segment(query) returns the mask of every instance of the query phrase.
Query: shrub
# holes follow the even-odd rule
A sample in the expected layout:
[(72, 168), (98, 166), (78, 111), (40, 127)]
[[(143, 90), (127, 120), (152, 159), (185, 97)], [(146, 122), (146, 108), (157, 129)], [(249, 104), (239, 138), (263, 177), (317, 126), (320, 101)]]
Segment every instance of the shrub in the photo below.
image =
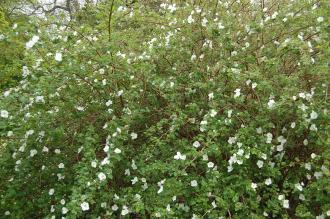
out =
[(276, 1), (263, 4), (243, 0), (234, 2), (216, 1), (204, 1), (200, 4), (179, 3), (175, 4), (163, 3), (159, 6), (134, 3), (126, 7), (117, 3), (101, 3), (94, 7), (95, 26), (79, 25), (73, 21), (62, 26), (51, 18), (31, 20), (39, 31), (28, 33), (22, 76), (18, 86), (5, 90), (0, 100), (2, 149), (0, 160), (0, 194), (1, 198), (0, 211), (3, 217), (14, 218), (121, 218), (302, 218), (325, 217), (330, 215), (328, 97), (329, 31), (326, 2), (300, 1)]

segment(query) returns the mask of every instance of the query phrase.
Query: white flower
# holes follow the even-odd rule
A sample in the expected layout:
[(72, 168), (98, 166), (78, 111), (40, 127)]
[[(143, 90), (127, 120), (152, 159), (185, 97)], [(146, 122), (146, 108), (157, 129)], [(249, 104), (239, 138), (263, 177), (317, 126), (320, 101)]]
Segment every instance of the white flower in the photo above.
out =
[(86, 109), (82, 106), (76, 106), (75, 108), (79, 111), (84, 111)]
[(228, 118), (231, 118), (233, 110), (228, 110), (227, 114)]
[(240, 96), (240, 91), (242, 90), (238, 88), (234, 91), (235, 95), (234, 93), (234, 98), (236, 98)]
[(187, 20), (189, 24), (193, 23), (194, 21), (193, 17), (191, 16), (193, 15), (189, 15)]
[(315, 159), (317, 155), (314, 153), (312, 153), (311, 156), (312, 159)]
[(305, 146), (308, 145), (308, 140), (306, 139), (304, 139), (303, 143)]
[(10, 215), (10, 213), (11, 212), (7, 211), (5, 213), (6, 216)]
[(269, 109), (273, 108), (275, 104), (275, 103), (274, 99), (270, 99), (267, 104)]
[(218, 28), (220, 29), (224, 29), (225, 28), (222, 23), (218, 23)]
[(106, 107), (107, 105), (108, 107), (112, 104), (112, 100), (108, 100), (106, 103)]
[(131, 166), (134, 171), (135, 169), (136, 171), (137, 167), (134, 160), (132, 160), (132, 162)]
[(91, 164), (92, 167), (95, 168), (97, 167), (97, 165), (96, 161), (92, 161)]
[(66, 177), (61, 174), (59, 173), (57, 174), (58, 180), (61, 180), (65, 178)]
[(217, 115), (217, 111), (213, 109), (212, 109), (210, 113), (211, 118), (212, 117), (215, 117)]
[(135, 184), (138, 182), (138, 178), (136, 177), (135, 177), (131, 180), (133, 186)]
[(138, 135), (137, 134), (133, 132), (132, 134), (131, 132), (131, 139), (133, 140), (137, 139)]
[(106, 175), (104, 173), (100, 172), (98, 175), (98, 177), (100, 181), (104, 181), (106, 179)]
[(83, 202), (82, 204), (81, 202), (81, 206), (80, 204), (82, 211), (88, 211), (89, 209), (89, 203), (87, 202)]
[(283, 201), (283, 207), (287, 209), (289, 208), (289, 200), (285, 199)]
[(9, 96), (10, 94), (10, 90), (8, 90), (4, 92), (3, 95), (5, 97)]
[(99, 72), (102, 76), (105, 72), (105, 71), (102, 67), (100, 70), (99, 68)]
[(38, 42), (39, 38), (39, 36), (33, 36), (31, 40), (27, 42), (25, 46), (27, 48), (25, 49), (30, 49)]
[(196, 180), (192, 180), (191, 183), (192, 188), (193, 187), (197, 187), (198, 185), (197, 181)]
[(121, 215), (123, 215), (123, 216), (128, 214), (129, 212), (128, 207), (124, 205), (122, 211), (121, 210)]
[(0, 113), (0, 117), (4, 118), (8, 118), (9, 116), (9, 115), (8, 111), (5, 110), (1, 110)]
[(218, 207), (217, 206), (215, 201), (214, 201), (211, 203), (213, 207), (214, 208)]
[(32, 149), (31, 151), (30, 149), (30, 157), (34, 157), (37, 153), (37, 150), (36, 149)]
[(172, 13), (177, 10), (176, 5), (177, 4), (172, 4), (174, 5), (169, 5), (168, 7), (168, 11), (169, 9), (171, 13)]
[(313, 131), (317, 131), (318, 130), (315, 124), (313, 124), (310, 126), (310, 130)]
[(205, 17), (202, 19), (202, 26), (206, 27), (205, 26), (207, 25), (208, 21)]
[(139, 194), (135, 194), (134, 198), (137, 200), (140, 200), (141, 199), (141, 195)]
[(292, 129), (295, 128), (296, 124), (297, 123), (293, 122), (292, 121), (291, 126)]
[(279, 152), (283, 151), (283, 144), (279, 144), (281, 145), (277, 145), (276, 150), (277, 148), (278, 153)]
[(208, 94), (209, 101), (210, 99), (211, 101), (214, 97), (214, 93), (212, 92)]
[(206, 154), (203, 155), (203, 160), (206, 161), (208, 161), (208, 155)]
[(236, 141), (236, 137), (229, 137), (228, 142), (230, 145), (234, 144)]
[(272, 140), (273, 136), (272, 133), (268, 133), (266, 134), (267, 140), (266, 138), (266, 143), (270, 144)]
[(317, 23), (318, 22), (320, 23), (324, 21), (324, 18), (322, 17), (318, 17), (317, 19)]
[(272, 179), (271, 178), (267, 178), (265, 181), (266, 186), (267, 185), (271, 185), (272, 183)]
[(102, 202), (101, 205), (102, 208), (106, 208), (107, 204), (106, 202)]
[(101, 166), (103, 166), (110, 163), (109, 158), (110, 157), (105, 157), (101, 162)]
[(186, 159), (186, 155), (183, 155), (179, 152), (177, 152), (177, 153), (174, 157), (175, 160), (185, 160)]
[(156, 184), (160, 187), (159, 190), (157, 192), (158, 195), (159, 193), (163, 192), (163, 184), (165, 183), (166, 179), (164, 179), (162, 180)]
[(64, 168), (64, 164), (62, 163), (61, 162), (58, 166), (58, 168), (63, 169)]
[(252, 83), (252, 89), (255, 89), (257, 87), (257, 83)]
[(34, 130), (28, 130), (25, 135), (27, 137), (33, 134), (34, 132)]
[(300, 94), (299, 92), (299, 97), (305, 99), (306, 98), (306, 94), (302, 92)]
[[(243, 156), (244, 152), (244, 150), (243, 149), (239, 149), (237, 152), (237, 155), (242, 156)], [(242, 145), (243, 144), (239, 142), (237, 143), (238, 147), (241, 147)]]
[(213, 168), (214, 167), (214, 163), (212, 162), (208, 162), (207, 165), (209, 168)]
[(58, 52), (57, 51), (55, 55), (55, 59), (57, 62), (61, 62), (62, 60), (62, 54)]
[(197, 148), (201, 146), (201, 144), (197, 141), (196, 140), (193, 144), (194, 147)]
[(158, 191), (157, 192), (158, 195), (160, 193), (163, 192), (163, 185), (160, 185), (160, 187)]
[(323, 173), (321, 172), (315, 172), (314, 175), (316, 178), (317, 179), (318, 179), (323, 176)]
[(251, 185), (251, 187), (254, 191), (257, 187), (257, 184), (252, 182)]
[(296, 183), (295, 186), (299, 191), (302, 191), (303, 189), (302, 185), (300, 183)]
[(272, 15), (271, 18), (274, 19), (277, 17), (278, 13), (276, 10)]
[(124, 91), (123, 90), (119, 90), (117, 93), (118, 98), (120, 95), (121, 97)]
[(110, 208), (114, 211), (117, 211), (118, 210), (118, 206), (115, 204)]
[(120, 154), (121, 152), (122, 151), (118, 148), (117, 148), (113, 151), (117, 154)]
[(261, 134), (262, 132), (262, 128), (260, 127), (259, 126), (256, 130), (258, 134)]
[(127, 8), (124, 6), (119, 6), (117, 10), (118, 12), (125, 11)]
[(62, 214), (67, 214), (68, 210), (69, 211), (66, 207), (62, 207)]
[(262, 168), (264, 163), (263, 161), (259, 160), (257, 162), (257, 166), (260, 168)]
[(313, 120), (317, 118), (318, 116), (318, 114), (314, 111), (313, 110), (310, 114), (310, 119)]
[(52, 188), (51, 188), (48, 193), (50, 196), (54, 194), (55, 190)]
[(310, 170), (311, 170), (311, 164), (309, 163), (305, 163), (304, 167), (305, 165), (305, 169)]
[(103, 149), (103, 150), (106, 154), (108, 152), (110, 148), (109, 145), (106, 145)]
[(305, 196), (303, 194), (299, 194), (299, 199), (303, 201), (305, 200)]
[(37, 103), (41, 102), (44, 103), (45, 101), (43, 96), (36, 96), (35, 100), (36, 100)]
[(125, 173), (123, 174), (130, 176), (130, 170), (129, 169), (125, 169)]
[(284, 201), (285, 196), (281, 194), (281, 195), (278, 196), (278, 200), (282, 201), (283, 199)]

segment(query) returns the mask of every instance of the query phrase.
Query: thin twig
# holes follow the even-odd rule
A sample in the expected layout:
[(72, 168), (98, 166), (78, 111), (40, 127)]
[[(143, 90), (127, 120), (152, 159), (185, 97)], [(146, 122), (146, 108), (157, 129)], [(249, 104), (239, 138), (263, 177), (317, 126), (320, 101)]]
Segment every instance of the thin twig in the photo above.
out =
[(109, 43), (111, 40), (111, 22), (113, 10), (114, 4), (114, 0), (112, 0), (109, 13), (108, 27), (109, 39)]

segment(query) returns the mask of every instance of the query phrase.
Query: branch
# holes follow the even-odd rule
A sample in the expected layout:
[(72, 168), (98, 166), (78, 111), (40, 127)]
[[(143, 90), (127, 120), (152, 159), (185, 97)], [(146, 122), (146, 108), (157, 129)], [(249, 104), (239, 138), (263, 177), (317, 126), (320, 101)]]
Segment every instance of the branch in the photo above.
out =
[(52, 9), (48, 10), (45, 10), (42, 6), (42, 8), (45, 13), (49, 13), (53, 12), (57, 9), (60, 9), (70, 12), (70, 9), (66, 7), (58, 5), (55, 5)]
[(114, 0), (112, 0), (110, 8), (109, 17), (108, 23), (108, 27), (109, 41), (111, 41), (111, 22), (113, 10), (114, 4)]

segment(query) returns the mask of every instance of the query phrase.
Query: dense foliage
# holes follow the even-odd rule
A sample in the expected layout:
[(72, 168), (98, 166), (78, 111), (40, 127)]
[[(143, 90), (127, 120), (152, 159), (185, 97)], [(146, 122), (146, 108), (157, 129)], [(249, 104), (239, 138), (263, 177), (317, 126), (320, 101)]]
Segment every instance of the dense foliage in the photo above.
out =
[(267, 218), (325, 218), (330, 216), (330, 195), (329, 102), (329, 6), (327, 0), (221, 1), (175, 1), (125, 2), (117, 0), (88, 4), (69, 19), (60, 13), (37, 16), (20, 17), (20, 22), (0, 16), (0, 46), (4, 52), (0, 56), (1, 71), (9, 72), (6, 81), (1, 81), (2, 94), (0, 98), (0, 218)]

